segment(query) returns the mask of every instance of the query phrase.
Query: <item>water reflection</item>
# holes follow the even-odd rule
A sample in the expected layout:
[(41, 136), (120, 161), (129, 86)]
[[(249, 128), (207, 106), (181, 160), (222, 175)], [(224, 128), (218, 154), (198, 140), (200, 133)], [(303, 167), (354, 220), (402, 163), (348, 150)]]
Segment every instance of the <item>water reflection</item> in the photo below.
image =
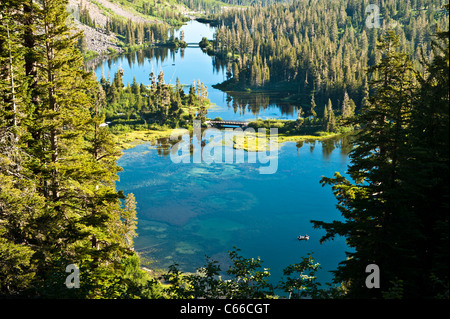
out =
[[(192, 82), (199, 80), (208, 87), (208, 97), (215, 106), (208, 112), (210, 118), (220, 117), (224, 119), (235, 120), (248, 120), (257, 118), (290, 119), (297, 119), (298, 105), (290, 103), (288, 94), (276, 92), (224, 92), (212, 86), (221, 83), (227, 79), (227, 63), (220, 60), (213, 56), (209, 56), (198, 47), (189, 46), (184, 49), (173, 49), (166, 47), (147, 48), (137, 51), (114, 56), (106, 60), (94, 59), (86, 63), (86, 69), (94, 69), (98, 79), (103, 75), (111, 80), (119, 68), (124, 71), (124, 83), (132, 83), (134, 78), (145, 85), (150, 85), (149, 76), (150, 72), (158, 73), (162, 70), (165, 75), (165, 82), (173, 85), (178, 77), (187, 90)], [(214, 28), (203, 25), (196, 21), (192, 21), (182, 27), (186, 37), (193, 38), (187, 42), (198, 43), (195, 35), (203, 34), (212, 39)]]
[(286, 97), (286, 94), (273, 92), (268, 93), (252, 92), (249, 93), (245, 92), (239, 92), (231, 91), (227, 93), (226, 104), (229, 109), (233, 109), (234, 113), (241, 115), (250, 114), (257, 118), (265, 119), (269, 118), (284, 119), (295, 119), (298, 113), (299, 105), (283, 101)]
[(166, 47), (155, 47), (153, 48), (147, 48), (117, 56), (112, 57), (107, 60), (107, 65), (109, 69), (112, 69), (112, 66), (119, 62), (126, 60), (129, 68), (132, 69), (136, 67), (143, 67), (147, 60), (152, 60), (156, 62), (156, 64), (162, 64), (167, 61), (168, 62), (175, 61), (175, 57), (178, 52), (184, 51), (184, 49), (174, 49)]
[[(347, 160), (348, 154), (353, 149), (354, 133), (348, 133), (322, 140), (302, 140), (295, 142), (298, 156), (301, 148), (309, 146), (309, 152), (313, 153), (317, 145), (320, 145), (323, 158), (325, 160), (329, 159), (334, 150), (339, 150), (340, 155), (343, 160)], [(165, 158), (169, 156), (173, 146), (182, 140), (182, 136), (180, 136), (171, 138), (167, 137), (157, 139), (149, 142), (152, 147), (156, 149), (158, 155)], [(190, 153), (192, 157), (194, 151), (193, 146), (197, 144), (192, 141), (193, 133), (190, 132)], [(208, 141), (202, 139), (200, 144), (202, 149), (205, 147)], [(280, 143), (281, 147), (287, 143), (293, 143), (291, 142), (287, 142), (283, 143)], [(201, 135), (203, 137), (204, 129), (202, 129)], [(200, 136), (196, 135), (197, 139)]]
[[(182, 139), (163, 138), (125, 151), (118, 163), (123, 169), (116, 187), (126, 193), (134, 192), (138, 205), (138, 235), (134, 245), (141, 255), (155, 261), (150, 267), (165, 268), (174, 263), (178, 263), (183, 271), (193, 271), (204, 263), (205, 253), (221, 263), (235, 244), (246, 256), (263, 258), (265, 266), (271, 268), (272, 277), (277, 281), (286, 265), (299, 262), (301, 257), (312, 251), (324, 269), (318, 275), (326, 282), (330, 270), (336, 269), (338, 262), (345, 259), (346, 242), (341, 237), (322, 245), (318, 242), (325, 232), (312, 228), (310, 219), (330, 221), (342, 218), (335, 206), (337, 201), (329, 188), (322, 187), (319, 182), (322, 176), (331, 176), (337, 171), (345, 173), (348, 161), (347, 153), (351, 148), (351, 137), (344, 136), (322, 141), (287, 142), (282, 145), (279, 155), (279, 168), (276, 174), (260, 175), (255, 165), (230, 163), (209, 164), (201, 163), (177, 164), (170, 160), (171, 148)], [(149, 72), (163, 70), (166, 83), (174, 83), (178, 76), (182, 84), (189, 84), (198, 79), (208, 86), (209, 99), (218, 106), (208, 112), (210, 118), (220, 117), (224, 119), (245, 120), (256, 118), (280, 118), (295, 119), (297, 115), (296, 105), (290, 104), (282, 94), (229, 92), (225, 93), (211, 86), (226, 80), (226, 66), (205, 54), (198, 48), (187, 47), (184, 51), (165, 48), (148, 49), (116, 57), (98, 64), (95, 70), (99, 79), (103, 72), (112, 76), (119, 67), (124, 69), (124, 83), (131, 83), (134, 77), (143, 84), (149, 85)], [(307, 233), (312, 239), (300, 244), (296, 238), (301, 233)], [(188, 28), (200, 26), (194, 20), (184, 30), (187, 38), (192, 34)], [(198, 39), (186, 39), (187, 42), (198, 42)]]

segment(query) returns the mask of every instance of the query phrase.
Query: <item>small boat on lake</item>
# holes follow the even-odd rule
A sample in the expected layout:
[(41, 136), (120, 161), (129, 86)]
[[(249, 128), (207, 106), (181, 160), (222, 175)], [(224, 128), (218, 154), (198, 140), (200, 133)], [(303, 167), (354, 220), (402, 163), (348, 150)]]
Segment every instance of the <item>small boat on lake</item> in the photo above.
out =
[(309, 235), (301, 235), (296, 238), (299, 240), (309, 240)]

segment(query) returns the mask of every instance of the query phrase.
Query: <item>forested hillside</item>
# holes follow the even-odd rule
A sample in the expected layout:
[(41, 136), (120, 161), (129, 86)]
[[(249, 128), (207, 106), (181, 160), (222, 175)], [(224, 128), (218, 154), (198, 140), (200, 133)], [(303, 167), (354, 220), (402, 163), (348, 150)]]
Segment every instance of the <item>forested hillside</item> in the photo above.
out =
[(103, 0), (94, 1), (86, 0), (70, 0), (67, 9), (74, 21), (74, 28), (84, 32), (78, 43), (79, 48), (86, 57), (91, 58), (99, 54), (121, 52), (153, 45), (158, 44), (177, 46), (170, 32), (179, 27), (186, 21), (190, 19), (182, 13), (188, 10), (185, 6), (173, 0), (169, 1), (125, 1)]
[(168, 43), (174, 44), (174, 40), (171, 36), (170, 32), (179, 27), (188, 20), (190, 16), (201, 16), (205, 14), (222, 12), (224, 8), (230, 8), (234, 6), (254, 6), (267, 5), (277, 2), (272, 0), (268, 1), (228, 0), (222, 1), (214, 0), (84, 0), (69, 0), (67, 9), (74, 19), (74, 28), (84, 31), (84, 38), (80, 39), (79, 48), (86, 57), (91, 58), (95, 55), (114, 52), (122, 52), (137, 46)]
[(239, 8), (247, 7), (262, 6), (266, 6), (277, 3), (290, 1), (288, 0), (179, 0), (183, 3), (190, 9), (195, 11), (207, 14), (215, 13), (219, 13), (230, 8), (235, 7), (241, 7)]
[[(445, 29), (448, 25), (448, 17), (442, 6), (446, 2), (441, 0), (419, 1), (406, 1), (394, 0), (379, 2), (348, 0), (298, 0), (271, 6), (229, 10), (215, 16), (218, 26), (216, 36), (210, 45), (214, 53), (227, 61), (232, 78), (219, 88), (233, 90), (247, 88), (267, 88), (291, 91), (298, 94), (299, 101), (306, 111), (309, 107), (309, 101), (313, 96), (320, 112), (330, 97), (333, 106), (337, 111), (341, 106), (346, 91), (359, 108), (367, 96), (367, 86), (370, 79), (367, 75), (366, 69), (380, 60), (381, 55), (376, 49), (377, 38), (387, 29), (392, 29), (398, 34), (401, 49), (411, 54), (415, 69), (421, 70), (420, 60), (422, 56), (429, 61), (433, 56), (430, 44), (430, 39), (437, 29)], [(365, 26), (368, 15), (365, 10), (372, 3), (379, 6), (382, 21), (379, 29)]]

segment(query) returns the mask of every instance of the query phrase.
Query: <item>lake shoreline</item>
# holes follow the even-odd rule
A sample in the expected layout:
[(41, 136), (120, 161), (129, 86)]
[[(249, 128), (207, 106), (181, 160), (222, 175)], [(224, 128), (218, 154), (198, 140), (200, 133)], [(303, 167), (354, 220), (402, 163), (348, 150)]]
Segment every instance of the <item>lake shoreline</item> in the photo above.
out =
[[(169, 138), (174, 130), (182, 130), (186, 128), (177, 128), (175, 129), (136, 130), (124, 133), (111, 133), (114, 137), (115, 143), (121, 152), (122, 151), (150, 142), (154, 142), (162, 138)], [(329, 133), (325, 135), (306, 135), (279, 133), (278, 136), (278, 143), (282, 144), (286, 142), (315, 141), (321, 141), (341, 136), (349, 132), (339, 132), (337, 133)]]
[[(135, 250), (146, 260), (140, 264), (154, 278), (165, 271), (172, 263), (177, 263), (182, 274), (193, 272), (204, 262), (204, 253), (221, 264), (227, 265), (226, 251), (235, 244), (248, 256), (261, 256), (270, 269), (274, 283), (281, 274), (283, 267), (293, 263), (310, 250), (314, 250), (324, 268), (320, 275), (324, 283), (328, 281), (327, 270), (334, 270), (345, 248), (345, 241), (339, 240), (325, 246), (318, 243), (321, 232), (311, 229), (310, 218), (338, 218), (331, 192), (323, 189), (319, 182), (322, 175), (329, 176), (336, 171), (344, 171), (347, 164), (347, 147), (342, 144), (350, 141), (346, 138), (307, 136), (280, 136), (279, 152), (271, 153), (278, 158), (277, 174), (260, 174), (257, 168), (266, 167), (263, 163), (221, 163), (193, 162), (193, 156), (187, 163), (192, 165), (184, 165), (171, 161), (171, 144), (178, 141), (168, 141), (171, 129), (140, 132), (134, 136), (128, 132), (127, 139), (138, 138), (140, 133), (147, 141), (133, 141), (137, 144), (144, 143), (134, 149), (124, 151), (117, 164), (123, 169), (118, 187), (126, 193), (133, 192), (139, 204), (138, 235), (135, 241)], [(306, 233), (312, 237), (308, 242), (298, 242), (297, 235)], [(236, 153), (234, 145), (226, 144), (221, 151)], [(294, 206), (299, 200), (307, 206), (300, 208)], [(167, 138), (155, 142), (159, 133)], [(275, 234), (270, 238), (265, 236), (269, 232)], [(300, 139), (305, 142), (292, 143)], [(313, 142), (319, 138), (324, 141)]]

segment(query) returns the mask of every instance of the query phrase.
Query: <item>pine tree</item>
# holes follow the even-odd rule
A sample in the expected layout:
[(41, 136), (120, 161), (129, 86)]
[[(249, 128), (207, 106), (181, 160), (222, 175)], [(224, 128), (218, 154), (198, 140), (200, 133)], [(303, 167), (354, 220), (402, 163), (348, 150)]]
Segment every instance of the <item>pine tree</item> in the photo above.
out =
[(133, 248), (133, 238), (137, 236), (136, 231), (137, 226), (136, 207), (136, 202), (134, 194), (131, 193), (126, 196), (122, 217), (122, 223), (124, 228), (123, 230), (125, 245), (130, 248)]
[(336, 130), (336, 120), (333, 108), (332, 109), (332, 104), (330, 99), (329, 98), (327, 108), (328, 106), (328, 112), (327, 112), (329, 117), (327, 131), (331, 132), (335, 132)]
[(322, 126), (325, 131), (328, 131), (329, 126), (328, 121), (329, 123), (328, 107), (326, 103), (324, 106), (323, 114), (322, 125)]
[(183, 84), (181, 84), (181, 83), (178, 77), (177, 76), (176, 85), (176, 89), (179, 95), (180, 99), (182, 99), (183, 100), (185, 96), (184, 87), (183, 89)]
[(23, 128), (29, 98), (25, 76), (24, 51), (20, 44), (20, 40), (24, 33), (24, 28), (17, 26), (17, 21), (22, 21), (22, 3), (18, 1), (5, 1), (0, 4), (0, 182), (0, 295), (13, 296), (22, 294), (29, 289), (36, 275), (36, 267), (32, 263), (34, 251), (30, 246), (28, 241), (34, 232), (30, 227), (30, 221), (37, 215), (42, 203), (42, 199), (37, 193), (35, 185), (27, 177), (29, 172), (25, 164), (26, 155), (23, 149), (26, 132)]
[(350, 107), (349, 102), (350, 99), (348, 94), (345, 90), (344, 97), (342, 104), (342, 111), (341, 109), (342, 118), (345, 119), (353, 115), (351, 114), (353, 113)]
[(140, 95), (140, 87), (136, 79), (136, 77), (133, 77), (133, 81), (131, 85), (131, 92), (135, 95)]
[(420, 235), (413, 244), (417, 262), (409, 266), (410, 279), (404, 281), (405, 295), (415, 298), (421, 298), (425, 296), (435, 298), (448, 298), (449, 264), (449, 206), (448, 202), (449, 190), (449, 56), (449, 33), (438, 31), (432, 43), (434, 55), (432, 62), (424, 62), (425, 75), (418, 74), (420, 86), (415, 104), (411, 112), (411, 124), (407, 129), (407, 139), (405, 147), (408, 153), (406, 160), (400, 172), (405, 185), (402, 189), (403, 203), (409, 212), (409, 216), (416, 218)]
[(87, 53), (88, 48), (87, 47), (87, 43), (86, 38), (83, 34), (78, 40), (78, 47), (81, 53), (83, 54)]
[[(417, 239), (417, 220), (406, 211), (401, 194), (401, 181), (399, 180), (400, 164), (404, 157), (405, 133), (412, 96), (414, 74), (411, 68), (411, 64), (406, 54), (397, 52), (398, 37), (392, 32), (388, 32), (378, 45), (383, 57), (379, 63), (369, 70), (373, 73), (377, 71), (378, 76), (371, 84), (376, 92), (370, 99), (370, 106), (359, 115), (357, 121), (363, 128), (356, 138), (356, 146), (350, 154), (351, 162), (348, 172), (355, 184), (336, 172), (334, 178), (323, 178), (320, 183), (332, 185), (333, 191), (339, 202), (338, 208), (345, 218), (344, 222), (336, 221), (329, 223), (313, 221), (315, 227), (323, 228), (328, 232), (321, 241), (332, 238), (336, 235), (346, 236), (348, 244), (356, 250), (348, 254), (349, 258), (342, 262), (336, 274), (336, 280), (344, 282), (349, 291), (348, 296), (369, 297), (381, 297), (381, 292), (388, 292), (392, 285), (399, 283), (402, 276), (411, 275), (409, 266), (414, 260), (414, 250), (410, 243)], [(381, 280), (381, 289), (367, 289), (365, 285), (366, 274), (365, 267), (370, 264), (376, 264), (384, 271)]]
[(190, 120), (193, 120), (193, 107), (195, 107), (197, 98), (196, 99), (195, 90), (195, 80), (191, 85), (189, 90), (188, 99), (188, 111)]
[(368, 108), (370, 104), (369, 103), (369, 86), (367, 80), (364, 81), (363, 92), (363, 96), (360, 106), (361, 104), (361, 108)]
[(323, 129), (327, 132), (334, 132), (336, 129), (336, 121), (333, 108), (332, 107), (332, 103), (330, 98), (327, 103), (324, 107), (323, 125)]
[[(0, 179), (0, 254), (2, 258), (0, 282), (0, 293), (8, 295), (19, 294), (52, 297), (76, 296), (81, 297), (117, 297), (122, 290), (110, 291), (108, 287), (124, 284), (121, 278), (121, 259), (134, 253), (119, 235), (125, 221), (128, 234), (132, 229), (133, 213), (130, 204), (124, 210), (120, 200), (125, 196), (114, 188), (119, 168), (115, 162), (119, 155), (106, 128), (98, 126), (104, 119), (100, 113), (105, 104), (105, 94), (92, 75), (83, 70), (83, 59), (76, 47), (80, 35), (72, 33), (67, 26), (67, 1), (53, 0), (42, 0), (38, 6), (31, 2), (2, 2), (2, 14), (0, 33), (0, 57), (2, 61), (11, 54), (15, 55), (14, 65), (4, 64), (10, 68), (0, 68), (0, 103), (10, 109), (13, 94), (18, 111), (10, 114), (0, 114)], [(78, 264), (83, 274), (83, 288), (71, 290), (64, 288), (65, 266), (74, 263)], [(16, 24), (21, 22), (14, 37), (8, 37), (9, 22), (4, 19), (4, 12), (14, 12)], [(11, 88), (5, 85), (11, 78), (11, 65), (18, 90), (11, 94)], [(11, 40), (11, 51), (5, 51), (5, 39)], [(19, 115), (14, 125), (14, 114)], [(128, 216), (123, 221), (120, 216)]]
[(155, 92), (157, 100), (158, 101), (157, 106), (159, 109), (162, 124), (167, 119), (169, 107), (170, 107), (170, 94), (168, 85), (165, 84), (164, 79), (164, 74), (162, 70), (161, 70), (158, 76), (157, 81), (156, 92)]
[(207, 110), (206, 100), (208, 95), (207, 88), (204, 84), (199, 81), (198, 82), (197, 88), (198, 90), (199, 106), (199, 117), (203, 120), (205, 119), (208, 111)]
[(312, 95), (311, 98), (310, 106), (310, 110), (309, 112), (311, 116), (316, 117), (317, 115), (317, 113), (315, 111), (316, 104), (315, 102), (314, 95)]

